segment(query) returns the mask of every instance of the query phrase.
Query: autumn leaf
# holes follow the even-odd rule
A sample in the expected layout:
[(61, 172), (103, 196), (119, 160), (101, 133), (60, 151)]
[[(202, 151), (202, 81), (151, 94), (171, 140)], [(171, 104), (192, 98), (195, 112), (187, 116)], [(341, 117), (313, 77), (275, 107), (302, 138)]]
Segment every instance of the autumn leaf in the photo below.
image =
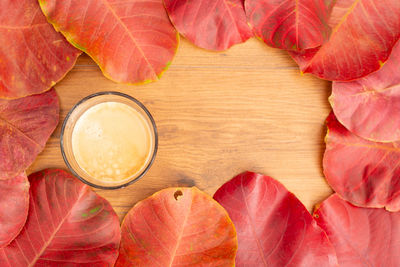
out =
[(115, 81), (123, 83), (143, 83), (157, 80), (167, 68), (173, 59), (178, 45), (179, 37), (170, 22), (163, 6), (162, 0), (142, 0), (122, 1), (102, 0), (104, 1), (90, 0), (85, 1), (75, 0), (58, 1), (54, 0), (38, 0), (42, 10), (54, 27), (62, 33), (71, 44), (85, 52), (92, 57), (102, 70), (105, 76)]
[(237, 242), (235, 229), (225, 210), (208, 195), (194, 187), (192, 188), (170, 188), (162, 190), (135, 205), (124, 219), (122, 226), (122, 237), (120, 249), (120, 255), (115, 266), (227, 266), (234, 266), (234, 260), (237, 248)]
[(238, 240), (239, 245), (236, 260), (236, 267), (249, 266), (337, 266), (337, 261), (334, 249), (323, 230), (319, 227), (301, 202), (280, 183), (270, 177), (250, 172), (244, 172), (226, 183), (215, 193), (214, 197), (228, 212), (237, 230)]
[(244, 42), (253, 35), (247, 23), (243, 4), (243, 0), (216, 0), (212, 1), (202, 0), (164, 0), (165, 6), (169, 16), (172, 22), (178, 31), (190, 41), (199, 47), (210, 50), (222, 51), (227, 49), (236, 44)]
[(108, 201), (100, 197), (87, 186), (65, 171), (56, 169), (48, 169), (28, 176), (31, 184), (29, 213), (26, 224), (20, 234), (6, 247), (0, 250), (0, 266), (79, 266), (112, 266), (117, 258), (120, 239), (120, 230), (118, 218)]
[(330, 6), (327, 1), (311, 0), (288, 0), (284, 1), (270, 0), (245, 0), (245, 6), (247, 18), (254, 31), (256, 36), (261, 39), (270, 46), (288, 50), (300, 51), (306, 49), (319, 47), (329, 38), (330, 28), (328, 25), (328, 20), (330, 13)]
[(70, 45), (60, 33), (57, 33), (41, 12), (37, 0), (2, 0), (0, 4), (0, 98), (4, 98), (13, 99), (35, 94), (41, 93), (48, 90), (56, 83), (62, 79), (73, 67), (77, 58), (81, 52)]
[(4, 180), (0, 180), (0, 248), (9, 244), (19, 233), (22, 229), (26, 221), (28, 213), (29, 203), (29, 183), (25, 173), (23, 173), (12, 179)]
[(399, 39), (400, 35), (400, 1), (396, 0), (381, 0), (377, 1), (365, 0), (337, 0), (333, 5), (329, 21), (329, 25), (332, 29), (329, 39), (318, 48), (307, 49), (299, 52), (291, 52), (291, 54), (300, 66), (303, 73), (311, 73), (323, 79), (338, 81), (347, 81), (357, 79), (365, 76), (379, 69), (388, 58), (394, 46)]
[(372, 141), (385, 142), (391, 142), (400, 140), (400, 43), (397, 43), (389, 59), (382, 68), (378, 71), (358, 80), (351, 82), (333, 82), (332, 93), (330, 98), (330, 102), (336, 117), (345, 127), (355, 134)]
[(337, 120), (332, 112), (327, 119), (328, 133), (326, 137), (326, 150), (324, 156), (323, 163), (324, 173), (328, 182), (334, 190), (344, 199), (357, 206), (375, 208), (380, 208), (384, 207), (391, 211), (400, 211), (400, 142), (384, 143), (369, 141), (354, 134), (349, 131), (337, 121)]
[(56, 93), (53, 89), (42, 94), (30, 96), (14, 100), (0, 100), (0, 180), (10, 179), (22, 173), (34, 161), (36, 157), (44, 148), (45, 144), (56, 127), (59, 120), (59, 101)]
[(318, 223), (326, 232), (330, 240), (335, 247), (340, 267), (369, 266), (400, 266), (400, 258), (398, 254), (400, 250), (400, 213), (389, 212), (382, 209), (358, 208), (341, 199), (338, 195), (334, 194), (317, 207), (314, 213), (314, 217)]

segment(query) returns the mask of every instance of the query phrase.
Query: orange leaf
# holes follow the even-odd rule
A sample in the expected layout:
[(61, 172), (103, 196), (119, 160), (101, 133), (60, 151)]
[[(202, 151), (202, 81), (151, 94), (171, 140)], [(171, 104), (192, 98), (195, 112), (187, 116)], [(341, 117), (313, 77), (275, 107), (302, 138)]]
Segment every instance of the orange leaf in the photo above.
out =
[(0, 3), (0, 98), (18, 98), (34, 94), (38, 94), (50, 89), (54, 84), (61, 80), (74, 65), (77, 57), (82, 53), (69, 44), (61, 34), (55, 31), (51, 24), (47, 22), (45, 17), (40, 10), (37, 0), (2, 0)]
[(237, 242), (235, 229), (226, 211), (219, 204), (206, 194), (194, 187), (192, 188), (173, 188), (165, 189), (140, 202), (133, 207), (124, 220), (122, 227), (122, 237), (120, 249), (120, 255), (115, 266), (220, 266), (233, 266), (237, 248)]
[(42, 10), (54, 27), (62, 33), (71, 44), (85, 52), (93, 58), (100, 67), (106, 77), (121, 83), (142, 83), (157, 80), (170, 64), (176, 52), (179, 38), (166, 13), (162, 0), (134, 0), (126, 1), (104, 0), (89, 0), (85, 1), (75, 0), (39, 0)]

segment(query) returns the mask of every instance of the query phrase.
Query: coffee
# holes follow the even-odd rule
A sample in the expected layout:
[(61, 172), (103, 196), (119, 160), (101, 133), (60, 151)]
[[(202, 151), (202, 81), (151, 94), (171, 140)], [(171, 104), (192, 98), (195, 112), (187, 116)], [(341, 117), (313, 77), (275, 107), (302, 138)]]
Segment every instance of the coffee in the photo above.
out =
[(143, 115), (134, 108), (123, 103), (117, 102), (105, 102), (96, 105), (88, 109), (80, 116), (75, 125), (72, 134), (72, 151), (78, 165), (90, 176), (103, 182), (119, 182), (128, 179), (141, 173), (145, 168), (150, 160), (153, 146), (154, 146), (150, 128)]

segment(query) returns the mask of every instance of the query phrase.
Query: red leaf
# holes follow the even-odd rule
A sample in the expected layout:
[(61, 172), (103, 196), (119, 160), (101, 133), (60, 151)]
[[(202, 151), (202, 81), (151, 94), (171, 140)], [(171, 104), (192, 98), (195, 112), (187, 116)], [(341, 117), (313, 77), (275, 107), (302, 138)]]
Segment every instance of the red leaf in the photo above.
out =
[(324, 173), (328, 182), (339, 195), (346, 200), (357, 206), (376, 208), (386, 207), (386, 209), (393, 211), (400, 211), (400, 153), (399, 142), (393, 143), (381, 143), (369, 141), (359, 137), (351, 133), (338, 122), (332, 112), (327, 120), (328, 132), (326, 139), (326, 149), (323, 161)]
[(164, 0), (165, 6), (169, 16), (172, 22), (178, 31), (189, 40), (196, 45), (205, 49), (221, 51), (229, 48), (233, 45), (244, 42), (252, 36), (251, 31), (247, 24), (243, 3), (244, 0), (216, 0), (212, 1), (196, 0), (186, 1), (188, 0)]
[(337, 262), (335, 252), (326, 235), (317, 225), (310, 214), (298, 199), (281, 184), (270, 177), (250, 172), (244, 172), (225, 184), (215, 193), (214, 197), (220, 204), (226, 208), (237, 230), (239, 246), (236, 259), (236, 266), (336, 266)]
[(289, 0), (285, 1), (269, 0), (245, 0), (245, 7), (248, 21), (252, 26), (256, 36), (260, 38), (268, 45), (274, 47), (289, 50), (301, 50), (311, 48), (319, 47), (322, 43), (328, 39), (330, 31), (328, 24), (329, 8), (327, 1), (311, 0)]
[(42, 94), (30, 96), (15, 100), (0, 100), (0, 180), (12, 178), (21, 173), (34, 161), (36, 157), (43, 149), (48, 139), (58, 123), (59, 119), (59, 103), (57, 95), (54, 89)]
[(0, 212), (0, 247), (3, 247), (7, 245), (19, 234), (25, 223), (27, 218), (29, 205), (29, 183), (25, 174), (22, 174), (12, 179), (0, 181), (0, 210), (3, 212)]
[(118, 218), (111, 206), (106, 200), (100, 197), (89, 188), (67, 172), (57, 169), (52, 170), (46, 170), (30, 175), (29, 180), (31, 184), (29, 213), (27, 221), (20, 235), (8, 246), (0, 250), (0, 266), (67, 266), (112, 266), (117, 258), (120, 238), (120, 230)]
[(82, 1), (78, 0), (67, 0), (63, 1), (51, 0), (39, 0), (42, 10), (54, 27), (62, 33), (70, 43), (90, 55), (98, 64), (107, 78), (124, 83), (139, 83), (157, 80), (170, 64), (177, 49), (179, 37), (169, 20), (161, 0), (133, 0), (127, 1), (105, 0), (101, 1), (93, 0)]
[(333, 244), (336, 250), (340, 267), (369, 266), (400, 266), (400, 259), (399, 255), (400, 247), (400, 212), (393, 213), (380, 209), (369, 209), (356, 207), (341, 199), (335, 194), (323, 202), (314, 212), (314, 216), (318, 223), (326, 232), (330, 240)]
[(390, 58), (380, 70), (362, 79), (351, 82), (334, 82), (330, 101), (333, 109), (338, 120), (348, 129), (352, 132), (366, 139), (384, 142), (390, 142), (400, 140), (400, 42), (394, 48)]
[(115, 266), (220, 266), (233, 266), (237, 247), (236, 233), (234, 227), (225, 210), (208, 195), (193, 187), (194, 188), (173, 188), (165, 189), (140, 202), (133, 207), (124, 220), (122, 227), (122, 237), (120, 249), (120, 255)]
[(328, 41), (323, 44), (320, 48), (311, 49), (300, 52), (290, 52), (295, 59), (304, 73), (312, 73), (323, 79), (339, 81), (347, 81), (363, 77), (380, 68), (383, 62), (387, 61), (392, 49), (400, 36), (400, 1), (396, 0), (381, 0), (377, 1), (365, 0), (337, 0), (332, 9), (329, 25), (332, 27), (332, 32)]
[(74, 65), (77, 58), (80, 54), (80, 51), (75, 49), (66, 41), (62, 35), (56, 32), (43, 15), (36, 0), (2, 0), (0, 6), (0, 98), (18, 98), (34, 94), (41, 93), (49, 89), (57, 82), (63, 78), (66, 74)]

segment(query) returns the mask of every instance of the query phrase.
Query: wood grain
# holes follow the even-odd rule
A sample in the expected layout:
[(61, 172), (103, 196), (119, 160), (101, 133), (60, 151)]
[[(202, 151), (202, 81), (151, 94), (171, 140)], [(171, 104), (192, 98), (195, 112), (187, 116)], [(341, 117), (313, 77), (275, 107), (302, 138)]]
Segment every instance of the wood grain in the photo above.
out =
[[(301, 75), (295, 63), (284, 51), (270, 48), (257, 40), (252, 39), (223, 53), (209, 52), (195, 47), (182, 39), (179, 51), (170, 68), (158, 82), (140, 86), (132, 86), (117, 84), (103, 77), (100, 70), (88, 56), (82, 55), (73, 70), (56, 86), (61, 102), (61, 122), (74, 104), (84, 97), (95, 92), (110, 90), (120, 91), (131, 95), (143, 102), (154, 116), (159, 132), (159, 150), (155, 163), (146, 176), (136, 183), (126, 188), (113, 191), (97, 191), (111, 202), (121, 219), (134, 204), (161, 189), (173, 186), (196, 186), (210, 194), (214, 193), (223, 183), (242, 171), (251, 170), (269, 175), (280, 181), (291, 191), (296, 194), (309, 210), (332, 193), (322, 174), (322, 156), (325, 148), (324, 139), (326, 131), (324, 122), (330, 110), (328, 99), (332, 84), (309, 75)], [(43, 151), (27, 172), (29, 173), (50, 167), (66, 168), (60, 153), (59, 142), (60, 124)]]

